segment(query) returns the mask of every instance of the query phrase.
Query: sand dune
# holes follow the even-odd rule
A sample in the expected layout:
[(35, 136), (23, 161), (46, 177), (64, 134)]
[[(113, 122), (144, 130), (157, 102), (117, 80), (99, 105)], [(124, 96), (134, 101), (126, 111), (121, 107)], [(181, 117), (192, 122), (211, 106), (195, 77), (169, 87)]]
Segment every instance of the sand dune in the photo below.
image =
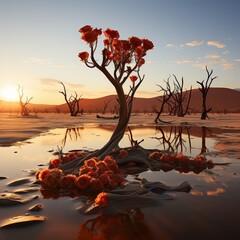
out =
[[(207, 105), (212, 108), (214, 113), (225, 112), (240, 113), (240, 91), (235, 90), (226, 88), (210, 88), (207, 99)], [(115, 95), (111, 95), (103, 97), (92, 99), (84, 98), (80, 100), (80, 108), (83, 109), (83, 112), (94, 113), (100, 113), (104, 110), (104, 105), (109, 102), (106, 112), (113, 112), (115, 107), (117, 106), (117, 100)], [(156, 106), (156, 108), (160, 107), (159, 99), (162, 97), (146, 98), (140, 98), (136, 97), (133, 104), (133, 112), (153, 112), (153, 107)], [(64, 112), (68, 112), (68, 108), (66, 103), (58, 105), (30, 104), (29, 103), (29, 108), (31, 112), (58, 112), (56, 111)], [(201, 112), (201, 103), (202, 99), (200, 91), (197, 89), (193, 89), (192, 96), (190, 104), (190, 108), (195, 112)], [(19, 103), (11, 103), (0, 101), (0, 112), (19, 112)]]

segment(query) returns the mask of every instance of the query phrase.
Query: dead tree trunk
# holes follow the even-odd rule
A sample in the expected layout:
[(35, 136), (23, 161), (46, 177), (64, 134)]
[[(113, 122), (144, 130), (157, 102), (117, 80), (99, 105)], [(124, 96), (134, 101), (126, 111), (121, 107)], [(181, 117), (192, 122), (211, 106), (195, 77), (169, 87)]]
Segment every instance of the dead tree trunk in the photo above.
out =
[(78, 95), (75, 91), (75, 96), (71, 95), (68, 99), (67, 94), (67, 93), (65, 85), (61, 82), (60, 83), (63, 87), (63, 91), (59, 91), (59, 93), (63, 94), (64, 97), (69, 109), (71, 117), (72, 116), (77, 116), (77, 113), (78, 115), (80, 109), (79, 107), (79, 103), (81, 96), (79, 98)]
[(23, 95), (24, 97), (23, 86), (21, 89), (20, 85), (18, 85), (18, 89), (19, 101), (21, 109), (21, 115), (24, 116), (29, 116), (29, 110), (27, 106), (29, 102), (30, 102), (33, 97), (32, 97), (28, 99), (28, 98), (27, 96), (25, 102), (23, 102)]
[[(174, 92), (172, 96), (176, 104), (174, 105), (177, 107), (176, 112), (178, 117), (183, 117), (187, 114), (191, 98), (192, 86), (190, 89), (189, 96), (187, 91), (184, 91), (183, 86), (184, 88), (184, 81), (182, 76), (181, 83), (178, 81), (177, 77), (173, 74), (175, 80), (174, 83)], [(187, 105), (184, 105), (185, 104)]]
[(209, 112), (213, 109), (211, 108), (207, 108), (206, 99), (207, 101), (207, 95), (211, 85), (213, 81), (213, 80), (217, 78), (217, 76), (213, 77), (211, 77), (213, 73), (213, 70), (209, 71), (206, 65), (207, 79), (200, 82), (201, 81), (197, 81), (197, 82), (200, 86), (199, 90), (201, 91), (202, 97), (202, 110), (201, 119), (204, 120), (207, 118), (208, 118), (208, 112)]
[(161, 103), (159, 111), (158, 111), (155, 109), (154, 109), (157, 114), (157, 115), (154, 121), (156, 123), (160, 122), (164, 122), (164, 121), (160, 119), (160, 116), (164, 110), (164, 107), (167, 102), (168, 102), (172, 95), (172, 93), (171, 86), (169, 81), (170, 77), (165, 81), (164, 81), (166, 84), (166, 86), (164, 87), (160, 85), (157, 84), (157, 85), (160, 89), (159, 92), (163, 92), (162, 98), (158, 101), (161, 101)]

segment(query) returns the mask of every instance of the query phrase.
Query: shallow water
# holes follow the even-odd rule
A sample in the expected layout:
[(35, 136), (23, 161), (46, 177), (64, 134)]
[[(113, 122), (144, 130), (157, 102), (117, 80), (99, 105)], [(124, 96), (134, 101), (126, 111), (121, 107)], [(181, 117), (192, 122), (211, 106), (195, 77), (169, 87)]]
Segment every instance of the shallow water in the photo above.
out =
[[(218, 141), (218, 137), (222, 134), (233, 134), (233, 131), (200, 127), (188, 127), (180, 126), (159, 128), (144, 126), (131, 126), (134, 140), (142, 141), (141, 146), (148, 149), (156, 149), (183, 153), (193, 157), (205, 151), (207, 158), (219, 163), (231, 162), (230, 166), (216, 166), (212, 169), (196, 174), (192, 172), (186, 173), (180, 173), (174, 170), (168, 172), (160, 171), (148, 171), (141, 173), (139, 177), (143, 177), (151, 181), (159, 181), (171, 186), (176, 186), (186, 181), (192, 186), (191, 193), (171, 192), (167, 194), (174, 199), (170, 201), (162, 199), (157, 207), (151, 207), (139, 209), (129, 209), (128, 214), (124, 213), (113, 216), (101, 217), (97, 215), (85, 216), (79, 213), (76, 209), (81, 205), (80, 201), (67, 197), (56, 199), (44, 199), (39, 192), (35, 193), (40, 197), (29, 203), (12, 207), (0, 207), (0, 221), (15, 216), (28, 214), (43, 215), (48, 218), (45, 222), (32, 225), (5, 229), (0, 229), (0, 240), (31, 239), (49, 239), (66, 240), (85, 239), (81, 227), (88, 219), (90, 224), (94, 222), (96, 224), (92, 231), (99, 234), (97, 239), (106, 239), (100, 237), (101, 231), (106, 230), (108, 234), (108, 239), (183, 239), (239, 239), (240, 231), (240, 223), (239, 219), (240, 209), (238, 205), (240, 200), (240, 160), (234, 155), (221, 154), (213, 148)], [(66, 129), (54, 129), (37, 137), (10, 147), (0, 147), (0, 178), (6, 175), (7, 179), (0, 180), (0, 192), (12, 192), (16, 189), (29, 186), (29, 184), (13, 187), (7, 186), (7, 183), (16, 178), (29, 177), (28, 170), (33, 169), (46, 168), (40, 164), (47, 164), (49, 160), (53, 158), (52, 151), (62, 147), (64, 152), (75, 149), (83, 149), (92, 150), (100, 148), (110, 138), (112, 131), (112, 125), (106, 125), (98, 126), (93, 124), (78, 128)], [(45, 206), (42, 211), (34, 213), (29, 212), (28, 208), (37, 203), (41, 203)], [(120, 148), (130, 146), (129, 133), (126, 133), (120, 144)], [(142, 216), (140, 220), (135, 220), (135, 215)], [(35, 177), (31, 176), (33, 182)]]

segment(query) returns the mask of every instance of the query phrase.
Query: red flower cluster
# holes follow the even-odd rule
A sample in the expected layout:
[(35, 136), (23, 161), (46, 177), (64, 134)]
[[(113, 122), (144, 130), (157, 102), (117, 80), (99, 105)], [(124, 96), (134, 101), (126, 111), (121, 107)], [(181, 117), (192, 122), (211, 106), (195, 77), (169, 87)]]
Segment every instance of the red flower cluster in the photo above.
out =
[(79, 177), (76, 180), (76, 184), (79, 189), (83, 189), (90, 188), (98, 192), (105, 190), (110, 190), (112, 189), (123, 185), (125, 181), (119, 172), (119, 168), (116, 162), (112, 157), (108, 156), (107, 156), (102, 160), (101, 160), (97, 158), (93, 158), (86, 160), (85, 160), (84, 164), (80, 169), (79, 173)]
[(178, 172), (183, 172), (188, 173), (186, 172), (192, 171), (197, 174), (204, 170), (208, 168), (209, 169), (213, 168), (214, 165), (212, 160), (208, 160), (203, 156), (197, 156), (193, 159), (189, 158), (182, 153), (176, 154), (178, 155), (170, 154), (162, 154), (159, 152), (155, 151), (150, 154), (149, 157), (157, 160), (161, 162), (161, 169), (166, 170), (164, 171), (169, 171), (174, 169), (180, 171)]
[[(104, 36), (107, 37), (103, 41), (105, 48), (103, 51), (103, 55), (107, 66), (111, 60), (118, 64), (130, 64), (133, 58), (140, 68), (145, 62), (143, 58), (146, 54), (147, 51), (153, 49), (154, 45), (150, 40), (146, 39), (141, 39), (135, 36), (128, 38), (128, 40), (119, 40), (120, 36), (118, 31), (107, 28), (104, 32)], [(102, 30), (97, 28), (93, 29), (93, 27), (89, 25), (85, 25), (87, 26), (82, 27), (79, 31), (82, 35), (81, 39), (90, 44), (92, 44), (97, 41), (98, 37), (102, 34)], [(85, 62), (88, 60), (89, 54), (86, 52), (82, 52), (78, 55), (81, 60)]]
[(84, 152), (80, 151), (76, 152), (71, 152), (60, 158), (59, 156), (59, 158), (55, 158), (50, 160), (50, 168), (59, 168), (60, 164), (64, 164), (70, 161), (76, 160), (77, 158), (82, 157), (84, 156)]
[[(54, 163), (60, 161), (60, 159), (55, 159), (51, 161), (53, 166), (55, 164), (56, 168), (50, 169), (45, 169), (37, 173), (36, 176), (44, 188), (61, 188), (66, 190), (70, 190), (76, 188), (79, 190), (89, 190), (91, 189), (96, 192), (100, 192), (106, 190), (110, 190), (117, 187), (124, 185), (125, 181), (123, 177), (120, 174), (119, 168), (115, 160), (110, 156), (106, 156), (103, 161), (97, 158), (92, 158), (84, 161), (84, 165), (80, 168), (78, 177), (72, 174), (63, 175), (63, 171), (57, 168), (60, 165)], [(70, 156), (75, 157), (77, 153), (72, 152), (67, 155)]]

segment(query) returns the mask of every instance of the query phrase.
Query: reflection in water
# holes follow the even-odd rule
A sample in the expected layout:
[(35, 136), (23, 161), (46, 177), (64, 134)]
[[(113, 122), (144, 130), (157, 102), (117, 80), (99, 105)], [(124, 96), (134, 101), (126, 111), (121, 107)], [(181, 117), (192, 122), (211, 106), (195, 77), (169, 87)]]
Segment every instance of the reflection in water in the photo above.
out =
[(72, 128), (66, 128), (65, 134), (63, 139), (62, 142), (62, 147), (65, 147), (68, 135), (70, 139), (72, 142), (72, 140), (77, 141), (79, 137), (80, 138), (81, 137), (80, 132), (81, 129), (83, 129), (78, 127), (74, 127)]
[[(191, 153), (191, 135), (190, 137), (189, 127), (175, 126), (171, 126), (168, 132), (167, 130), (160, 126), (158, 126), (156, 127), (157, 133), (161, 133), (161, 136), (159, 137), (155, 137), (160, 143), (163, 147), (165, 152), (173, 152), (175, 153), (182, 152), (186, 151), (187, 147), (186, 145), (186, 141), (188, 141), (188, 146)], [(187, 138), (185, 141), (185, 137), (184, 139), (183, 134), (187, 134)]]
[[(194, 130), (190, 127), (184, 126), (175, 126), (165, 127), (157, 126), (156, 128), (157, 136), (153, 138), (158, 140), (164, 151), (176, 153), (189, 151), (191, 154), (192, 148), (192, 140), (191, 142), (192, 137), (196, 134), (200, 136), (201, 138), (201, 146), (200, 148), (201, 150), (199, 154), (205, 156), (208, 151), (208, 149), (206, 145), (206, 137), (212, 134), (212, 130), (204, 126), (201, 127), (201, 132), (197, 132), (197, 130), (194, 134)], [(160, 133), (160, 136), (157, 135)]]
[[(109, 216), (101, 215), (87, 221), (85, 216), (79, 217), (79, 213), (73, 211), (76, 201), (65, 197), (57, 200), (44, 199), (40, 197), (37, 201), (45, 206), (43, 214), (49, 219), (39, 230), (38, 226), (32, 226), (28, 228), (15, 228), (4, 232), (0, 230), (0, 239), (15, 239), (17, 235), (19, 239), (63, 239), (66, 235), (68, 239), (102, 239), (120, 240), (137, 239), (167, 239), (165, 236), (170, 236), (168, 239), (182, 239), (194, 238), (203, 239), (207, 237), (213, 239), (235, 239), (239, 234), (239, 225), (238, 218), (240, 213), (238, 203), (240, 201), (239, 182), (240, 177), (239, 160), (231, 158), (222, 158), (221, 155), (212, 156), (214, 162), (221, 162), (230, 161), (234, 163), (226, 168), (217, 165), (208, 175), (215, 178), (213, 182), (206, 174), (195, 175), (192, 171), (187, 174), (180, 174), (177, 170), (166, 172), (162, 171), (147, 171), (139, 175), (140, 179), (144, 177), (151, 181), (160, 181), (172, 185), (176, 185), (180, 182), (187, 181), (194, 187), (189, 194), (174, 193), (175, 201), (165, 201), (161, 207), (134, 209), (140, 220), (136, 220), (136, 216), (130, 212)], [(95, 149), (99, 148), (104, 141), (110, 137), (111, 132), (105, 127), (94, 127), (90, 126), (83, 129), (67, 131), (63, 129), (51, 130), (49, 135), (44, 134), (31, 140), (32, 144), (24, 144), (19, 147), (1, 148), (1, 169), (5, 169), (0, 174), (9, 178), (8, 180), (1, 180), (1, 192), (16, 190), (6, 186), (6, 181), (22, 176), (22, 169), (33, 169), (40, 163), (47, 163), (51, 157), (48, 150), (53, 149), (65, 139), (66, 149), (82, 149), (86, 146)], [(182, 126), (172, 130), (171, 137), (169, 141), (170, 127), (163, 127), (162, 130), (166, 138), (171, 144), (170, 150), (176, 152), (183, 150), (184, 154), (188, 153), (191, 146), (192, 155), (201, 154), (207, 154), (212, 151), (216, 138), (209, 138), (211, 132), (216, 133), (216, 129), (189, 127)], [(162, 138), (160, 128), (156, 133), (154, 128), (148, 127), (132, 128), (132, 136), (138, 140), (145, 139), (141, 144), (145, 148), (154, 148), (158, 142), (155, 137)], [(21, 205), (15, 208), (1, 209), (0, 220), (19, 214), (24, 214), (29, 206)], [(59, 198), (59, 192), (45, 192), (46, 198)], [(121, 146), (129, 146), (129, 140), (126, 134)], [(169, 149), (169, 143), (165, 142), (165, 149)], [(156, 147), (163, 148), (164, 143)], [(175, 133), (178, 140), (173, 139)], [(124, 202), (129, 206), (129, 200)], [(78, 225), (86, 220), (85, 224)], [(144, 216), (140, 214), (144, 211)]]
[(80, 225), (79, 231), (78, 240), (91, 240), (95, 239), (100, 240), (131, 240), (135, 239), (144, 240), (152, 240), (153, 238), (150, 231), (148, 227), (144, 222), (144, 215), (139, 208), (135, 208), (130, 211), (126, 213), (122, 213), (113, 215), (100, 215), (93, 219), (88, 220), (84, 223)]

